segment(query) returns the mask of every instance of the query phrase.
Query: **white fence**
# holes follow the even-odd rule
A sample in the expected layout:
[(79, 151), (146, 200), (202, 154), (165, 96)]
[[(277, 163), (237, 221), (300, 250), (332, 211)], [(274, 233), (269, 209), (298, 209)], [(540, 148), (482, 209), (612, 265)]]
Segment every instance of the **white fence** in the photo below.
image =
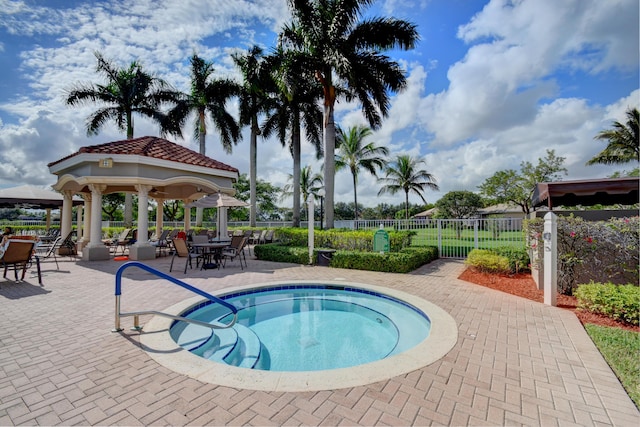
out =
[[(399, 220), (364, 220), (334, 221), (335, 228), (365, 230), (372, 230), (372, 237), (374, 232), (381, 227), (390, 230), (411, 230), (416, 233), (412, 240), (412, 245), (423, 246), (437, 246), (441, 258), (465, 258), (470, 250), (478, 248), (482, 249), (507, 246), (521, 248), (525, 246), (525, 237), (521, 218), (488, 218), (484, 219), (421, 219)], [(257, 222), (257, 227), (264, 228), (290, 227), (292, 222), (274, 221)], [(46, 225), (42, 221), (15, 221), (7, 224), (13, 226), (23, 226)], [(164, 221), (164, 228), (184, 228), (184, 222), (178, 222)], [(103, 221), (103, 228), (110, 227), (124, 227), (124, 222), (115, 222)], [(245, 228), (250, 226), (248, 222), (229, 222), (229, 227)], [(215, 228), (215, 223), (206, 222), (201, 225), (206, 228)], [(302, 220), (301, 227), (306, 228), (308, 223)], [(156, 223), (150, 222), (149, 227), (154, 228)], [(315, 222), (316, 227), (320, 229), (320, 222)]]

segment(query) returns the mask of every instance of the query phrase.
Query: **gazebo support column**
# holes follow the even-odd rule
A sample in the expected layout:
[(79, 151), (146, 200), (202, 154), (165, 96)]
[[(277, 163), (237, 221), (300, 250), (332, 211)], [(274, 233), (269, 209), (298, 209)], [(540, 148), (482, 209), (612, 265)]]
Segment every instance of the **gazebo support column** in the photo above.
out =
[(84, 215), (84, 219), (82, 225), (83, 232), (82, 234), (82, 238), (78, 240), (77, 247), (78, 245), (78, 250), (83, 250), (88, 244), (90, 240), (91, 232), (91, 216), (92, 202), (91, 193), (83, 193), (82, 196), (84, 200), (84, 210), (83, 208)]
[(73, 191), (62, 191), (63, 197), (63, 202), (61, 214), (61, 235), (64, 239), (72, 230), (72, 203)]
[(89, 234), (90, 238), (89, 243), (83, 250), (82, 255), (82, 259), (86, 261), (103, 260), (108, 260), (110, 256), (109, 248), (103, 244), (101, 239), (102, 233), (102, 222), (101, 218), (102, 200), (102, 192), (106, 189), (106, 185), (90, 184), (91, 196), (90, 232)]
[(164, 212), (163, 214), (164, 206), (164, 199), (160, 199), (156, 198), (157, 207), (156, 212), (156, 236), (158, 237), (162, 234), (163, 230), (163, 218)]
[(138, 223), (137, 240), (135, 244), (130, 247), (129, 252), (129, 260), (142, 260), (155, 259), (156, 248), (148, 243), (148, 224), (149, 220), (148, 203), (148, 194), (152, 187), (148, 185), (136, 185), (135, 187), (138, 192)]

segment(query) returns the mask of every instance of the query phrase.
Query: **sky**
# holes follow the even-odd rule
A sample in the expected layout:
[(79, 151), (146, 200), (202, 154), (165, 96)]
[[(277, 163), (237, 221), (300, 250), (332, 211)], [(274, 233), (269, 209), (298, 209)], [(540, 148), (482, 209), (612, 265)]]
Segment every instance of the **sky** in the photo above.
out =
[[(636, 164), (585, 166), (586, 162), (607, 145), (593, 137), (616, 121), (625, 122), (625, 110), (640, 106), (639, 4), (637, 0), (379, 0), (365, 11), (365, 16), (390, 16), (416, 23), (420, 38), (417, 47), (408, 51), (393, 50), (387, 53), (406, 71), (407, 87), (392, 96), (389, 115), (368, 141), (388, 147), (392, 157), (404, 153), (424, 159), (423, 167), (435, 177), (440, 191), (426, 190), (425, 197), (430, 204), (453, 190), (478, 191), (478, 186), (499, 170), (518, 169), (524, 160), (535, 164), (551, 149), (564, 159), (568, 173), (563, 179), (605, 178), (616, 172), (633, 169)], [(230, 57), (256, 44), (269, 52), (274, 45), (280, 28), (291, 19), (286, 0), (0, 0), (0, 188), (29, 184), (47, 186), (56, 182), (46, 165), (83, 147), (127, 138), (110, 122), (95, 136), (86, 136), (85, 119), (97, 106), (69, 107), (64, 103), (67, 92), (77, 83), (103, 83), (96, 71), (95, 51), (122, 68), (136, 59), (146, 70), (185, 92), (189, 90), (189, 57), (195, 53), (213, 63), (218, 77), (241, 79)], [(291, 153), (276, 140), (258, 140), (258, 178), (283, 187), (292, 171)], [(249, 128), (243, 129), (243, 139), (229, 155), (224, 152), (213, 126), (208, 129), (206, 155), (249, 173)], [(404, 194), (376, 196), (381, 185), (363, 170), (359, 175), (358, 202), (370, 208), (380, 203), (399, 204), (404, 202)], [(344, 128), (366, 124), (359, 105), (342, 101), (336, 105), (336, 123)], [(351, 173), (342, 170), (336, 177), (335, 202), (353, 202)], [(158, 135), (157, 125), (137, 115), (134, 119), (135, 136)], [(319, 172), (321, 167), (310, 144), (303, 142), (302, 163)], [(198, 152), (198, 146), (189, 128), (184, 130), (185, 139), (167, 138)], [(237, 103), (229, 102), (228, 111), (237, 116)], [(422, 203), (417, 196), (411, 196), (410, 203)]]

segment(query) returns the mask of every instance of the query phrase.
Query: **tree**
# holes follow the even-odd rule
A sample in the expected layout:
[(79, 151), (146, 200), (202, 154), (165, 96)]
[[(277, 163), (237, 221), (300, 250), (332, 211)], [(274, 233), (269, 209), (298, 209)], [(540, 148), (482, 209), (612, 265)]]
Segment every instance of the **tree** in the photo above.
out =
[(173, 133), (181, 136), (181, 130), (191, 113), (196, 113), (194, 125), (194, 136), (199, 140), (199, 152), (204, 155), (206, 151), (207, 113), (221, 136), (221, 143), (226, 153), (232, 153), (232, 146), (240, 140), (240, 129), (234, 118), (226, 109), (226, 103), (233, 97), (238, 95), (240, 90), (238, 85), (231, 80), (213, 78), (214, 69), (213, 64), (205, 61), (195, 54), (190, 58), (191, 68), (191, 89), (189, 94), (182, 93), (178, 95), (174, 106), (169, 113), (169, 121)]
[(268, 67), (266, 67), (262, 49), (257, 46), (253, 46), (245, 54), (232, 54), (232, 59), (241, 72), (243, 80), (240, 90), (240, 125), (250, 126), (250, 190), (249, 202), (250, 206), (249, 220), (251, 228), (256, 226), (257, 199), (257, 137), (262, 134), (258, 121), (258, 115), (269, 111), (274, 106), (268, 92), (273, 89), (273, 83), (270, 78)]
[(546, 150), (547, 156), (542, 159), (538, 159), (538, 163), (535, 167), (529, 162), (522, 162), (520, 166), (520, 173), (512, 169), (499, 171), (489, 178), (487, 178), (483, 184), (478, 187), (483, 195), (490, 199), (494, 199), (498, 203), (513, 203), (520, 206), (523, 212), (528, 215), (531, 210), (531, 201), (536, 184), (540, 182), (546, 182), (559, 180), (562, 173), (566, 175), (568, 171), (562, 166), (565, 158), (556, 156), (554, 150)]
[(377, 178), (377, 171), (385, 166), (385, 158), (381, 156), (388, 156), (389, 150), (385, 147), (376, 146), (374, 142), (364, 143), (364, 139), (370, 136), (372, 133), (371, 129), (364, 126), (355, 126), (344, 131), (339, 128), (336, 143), (337, 153), (335, 163), (337, 171), (348, 167), (352, 175), (354, 194), (354, 219), (358, 220), (357, 185), (357, 179), (359, 171), (361, 167)]
[[(95, 52), (97, 60), (96, 72), (104, 76), (107, 80), (106, 84), (99, 84), (79, 83), (67, 92), (66, 104), (75, 106), (87, 103), (95, 103), (104, 105), (87, 118), (87, 135), (97, 135), (104, 124), (109, 120), (113, 120), (120, 131), (126, 131), (127, 139), (133, 139), (134, 135), (133, 113), (139, 114), (150, 118), (160, 125), (161, 133), (174, 132), (171, 124), (160, 110), (161, 104), (174, 102), (178, 94), (163, 80), (155, 77), (143, 71), (141, 64), (135, 61), (131, 62), (128, 68), (118, 68), (99, 53)], [(131, 193), (126, 193), (125, 198), (125, 224), (131, 226), (132, 200)]]
[(363, 10), (371, 4), (373, 0), (288, 0), (294, 20), (283, 28), (282, 37), (290, 47), (305, 56), (305, 61), (314, 71), (315, 77), (322, 85), (324, 104), (324, 180), (326, 195), (326, 228), (333, 228), (334, 212), (335, 146), (336, 135), (334, 117), (334, 107), (338, 94), (361, 102), (363, 112), (371, 128), (375, 129), (380, 126), (382, 118), (387, 116), (389, 105), (389, 91), (398, 91), (407, 85), (404, 73), (398, 64), (382, 53), (393, 48), (412, 49), (419, 38), (416, 26), (408, 22), (388, 17), (375, 17), (361, 20)]
[(118, 68), (110, 62), (104, 59), (100, 53), (96, 52), (97, 63), (96, 72), (106, 77), (106, 84), (78, 83), (67, 92), (66, 104), (73, 106), (82, 105), (86, 103), (95, 103), (104, 105), (87, 118), (87, 135), (97, 135), (104, 124), (110, 120), (114, 120), (119, 130), (126, 131), (127, 139), (132, 139), (134, 135), (133, 114), (136, 113), (150, 118), (160, 124), (162, 132), (170, 131), (165, 115), (161, 113), (160, 108), (163, 103), (171, 103), (175, 98), (175, 93), (166, 82), (143, 71), (141, 64), (135, 61), (131, 62), (128, 68)]
[(263, 126), (263, 132), (266, 138), (276, 131), (283, 146), (288, 144), (293, 158), (292, 190), (293, 208), (293, 226), (297, 228), (300, 224), (300, 216), (301, 208), (300, 201), (301, 159), (301, 127), (304, 123), (307, 140), (315, 146), (318, 157), (322, 153), (321, 140), (322, 127), (321, 129), (322, 112), (317, 102), (322, 93), (318, 85), (313, 83), (312, 74), (304, 62), (302, 57), (295, 52), (285, 50), (280, 46), (272, 56), (268, 59), (275, 85), (274, 96), (276, 101)]
[(613, 124), (613, 129), (605, 130), (599, 132), (595, 139), (607, 141), (607, 147), (601, 152), (587, 162), (587, 165), (600, 164), (619, 164), (640, 161), (639, 128), (640, 114), (637, 108), (629, 108), (626, 113), (627, 119), (626, 125), (616, 121)]
[(425, 164), (424, 160), (419, 160), (408, 155), (398, 155), (392, 163), (386, 168), (385, 172), (386, 176), (380, 179), (385, 185), (379, 190), (378, 195), (385, 193), (395, 194), (400, 191), (405, 192), (405, 219), (409, 219), (409, 193), (417, 194), (425, 204), (427, 203), (422, 193), (427, 189), (439, 190), (434, 176), (430, 173), (423, 169), (418, 169), (421, 164)]
[[(319, 192), (323, 187), (323, 178), (321, 174), (312, 172), (311, 166), (308, 165), (301, 169), (300, 180), (300, 189), (298, 194), (302, 193), (302, 198), (304, 201), (308, 200), (309, 195), (314, 195), (315, 200), (319, 198)], [(293, 175), (289, 174), (289, 183), (284, 186), (282, 190), (281, 200), (287, 197), (291, 197), (294, 193), (293, 189), (295, 184)], [(295, 214), (294, 212), (293, 218), (295, 218)], [(300, 226), (295, 224), (292, 226)], [(299, 208), (301, 212), (303, 210)]]
[(121, 206), (125, 203), (125, 196), (121, 193), (111, 193), (103, 196), (103, 203), (102, 210), (108, 217), (109, 221), (116, 221), (116, 213)]
[[(278, 219), (280, 210), (274, 202), (278, 199), (282, 190), (280, 188), (262, 180), (257, 180), (257, 218), (260, 220), (271, 220)], [(235, 197), (246, 202), (249, 198), (250, 188), (250, 183), (246, 174), (240, 174), (238, 181), (233, 185), (237, 192)]]
[(462, 219), (471, 218), (477, 215), (479, 209), (483, 207), (482, 199), (478, 194), (468, 191), (450, 191), (444, 195), (441, 199), (437, 201), (435, 205), (438, 210), (438, 216), (444, 218), (449, 218)]

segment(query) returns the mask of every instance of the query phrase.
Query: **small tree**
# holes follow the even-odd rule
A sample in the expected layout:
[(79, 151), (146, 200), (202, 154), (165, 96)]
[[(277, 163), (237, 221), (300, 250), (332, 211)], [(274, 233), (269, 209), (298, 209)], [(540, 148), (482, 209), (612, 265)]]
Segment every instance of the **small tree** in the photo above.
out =
[(538, 159), (538, 164), (535, 166), (529, 162), (522, 162), (520, 172), (510, 169), (497, 172), (478, 187), (483, 195), (490, 199), (494, 199), (498, 203), (513, 203), (520, 206), (523, 212), (528, 215), (531, 210), (531, 200), (536, 183), (559, 180), (562, 174), (567, 175), (567, 169), (563, 167), (565, 157), (557, 157), (554, 150), (547, 150), (547, 156), (542, 159)]
[[(438, 217), (443, 218), (448, 218), (463, 219), (475, 217), (478, 213), (478, 209), (483, 206), (482, 200), (480, 196), (470, 191), (452, 191), (445, 194), (441, 199), (436, 202), (436, 207), (438, 210)], [(459, 238), (460, 240), (462, 228), (461, 226), (456, 226), (455, 228), (458, 240)]]

